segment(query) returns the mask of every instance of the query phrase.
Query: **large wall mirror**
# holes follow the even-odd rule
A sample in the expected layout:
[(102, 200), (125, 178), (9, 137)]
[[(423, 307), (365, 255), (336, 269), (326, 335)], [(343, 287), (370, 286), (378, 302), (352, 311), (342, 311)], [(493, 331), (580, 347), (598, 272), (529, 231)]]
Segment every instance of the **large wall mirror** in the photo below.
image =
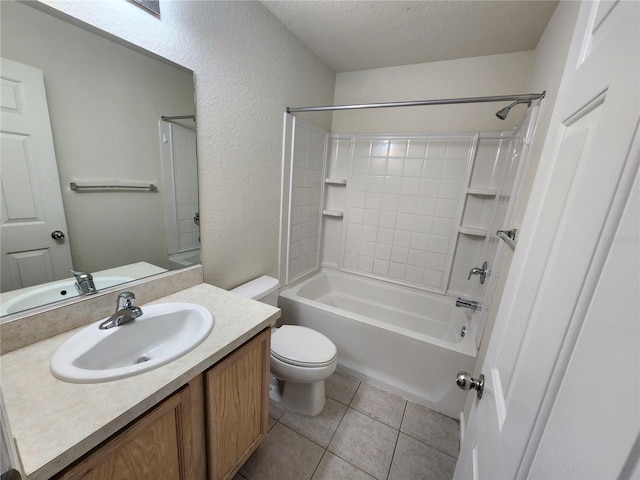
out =
[(37, 306), (78, 296), (72, 271), (91, 273), (96, 288), (103, 288), (200, 262), (195, 127), (194, 83), (191, 71), (129, 45), (96, 33), (94, 28), (67, 21), (60, 13), (53, 15), (46, 8), (13, 1), (1, 1), (2, 129), (0, 166), (2, 214), (1, 312), (3, 316)]

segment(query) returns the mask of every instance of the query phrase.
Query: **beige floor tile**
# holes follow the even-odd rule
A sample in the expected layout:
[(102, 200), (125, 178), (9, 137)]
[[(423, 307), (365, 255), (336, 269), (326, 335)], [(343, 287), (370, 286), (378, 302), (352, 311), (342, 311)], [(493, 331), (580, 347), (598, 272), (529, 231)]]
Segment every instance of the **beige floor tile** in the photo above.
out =
[(329, 451), (380, 480), (386, 479), (390, 467), (398, 431), (349, 407), (329, 446)]
[(452, 457), (400, 432), (388, 480), (447, 480), (452, 479), (455, 467), (456, 460)]
[(459, 422), (456, 420), (414, 403), (409, 402), (407, 406), (401, 428), (402, 432), (456, 458), (459, 452)]
[(291, 411), (286, 411), (279, 421), (298, 433), (326, 448), (334, 434), (348, 407), (328, 397), (323, 410), (319, 415), (313, 417), (299, 414)]
[(374, 480), (374, 477), (371, 476), (338, 457), (329, 452), (326, 452), (311, 480)]
[(325, 395), (346, 405), (349, 405), (361, 381), (347, 374), (340, 372), (336, 372), (325, 380)]
[(269, 416), (276, 421), (278, 421), (284, 413), (286, 410), (272, 402), (269, 402)]
[(323, 455), (324, 449), (316, 444), (281, 424), (277, 423), (271, 430), (264, 441), (241, 468), (239, 473), (248, 480), (309, 480), (313, 474)]
[(350, 405), (350, 407), (355, 409), (384, 423), (396, 429), (400, 429), (401, 424), (405, 408), (407, 401), (399, 396), (385, 391), (369, 384), (362, 383), (358, 389)]

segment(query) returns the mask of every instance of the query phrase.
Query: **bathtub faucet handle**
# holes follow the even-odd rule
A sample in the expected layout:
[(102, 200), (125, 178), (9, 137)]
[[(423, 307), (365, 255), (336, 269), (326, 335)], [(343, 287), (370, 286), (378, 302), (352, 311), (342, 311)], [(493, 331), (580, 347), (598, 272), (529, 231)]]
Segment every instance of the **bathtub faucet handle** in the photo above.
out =
[(470, 280), (472, 275), (479, 275), (480, 284), (484, 284), (486, 277), (488, 274), (488, 262), (486, 261), (482, 264), (482, 268), (476, 267), (472, 268), (469, 273), (468, 278), (468, 280)]

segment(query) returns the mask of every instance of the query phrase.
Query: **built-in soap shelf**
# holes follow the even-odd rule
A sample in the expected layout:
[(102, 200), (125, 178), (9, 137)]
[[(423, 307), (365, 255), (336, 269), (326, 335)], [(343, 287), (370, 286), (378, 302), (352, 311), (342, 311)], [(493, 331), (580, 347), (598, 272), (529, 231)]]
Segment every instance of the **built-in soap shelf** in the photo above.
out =
[(486, 237), (488, 233), (488, 231), (489, 230), (478, 227), (470, 227), (460, 226), (458, 230), (459, 230), (459, 232), (466, 235), (477, 236)]
[(347, 182), (347, 180), (343, 178), (325, 178), (325, 184), (332, 185), (342, 186), (346, 186)]
[(325, 216), (337, 218), (343, 218), (344, 215), (343, 211), (335, 210), (329, 210), (327, 209), (322, 211), (322, 214)]
[(497, 189), (486, 188), (470, 187), (467, 190), (467, 194), (481, 196), (487, 196), (491, 197), (491, 196), (495, 197), (497, 194)]

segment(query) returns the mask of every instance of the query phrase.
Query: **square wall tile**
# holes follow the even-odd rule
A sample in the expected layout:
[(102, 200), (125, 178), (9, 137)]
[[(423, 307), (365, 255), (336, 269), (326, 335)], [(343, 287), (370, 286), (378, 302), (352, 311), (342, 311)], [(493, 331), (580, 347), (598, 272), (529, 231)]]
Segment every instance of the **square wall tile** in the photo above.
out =
[(421, 158), (406, 158), (404, 165), (404, 170), (403, 174), (405, 178), (408, 177), (421, 177), (424, 164), (424, 160)]
[(389, 271), (389, 266), (390, 262), (386, 260), (382, 260), (377, 258), (374, 260), (373, 269), (373, 273), (384, 276), (387, 276)]
[(408, 147), (406, 157), (413, 159), (422, 159), (425, 157), (427, 148), (427, 141), (420, 139), (410, 139), (408, 143)]
[[(386, 175), (393, 176), (401, 177), (403, 175), (404, 165), (404, 158), (389, 158), (387, 162), (387, 168)], [(399, 156), (403, 156), (402, 154)]]
[(428, 140), (427, 151), (426, 158), (436, 158), (441, 159), (446, 158), (448, 142), (447, 140)]
[(389, 157), (405, 157), (407, 152), (408, 144), (408, 140), (394, 140), (390, 142), (389, 151)]

